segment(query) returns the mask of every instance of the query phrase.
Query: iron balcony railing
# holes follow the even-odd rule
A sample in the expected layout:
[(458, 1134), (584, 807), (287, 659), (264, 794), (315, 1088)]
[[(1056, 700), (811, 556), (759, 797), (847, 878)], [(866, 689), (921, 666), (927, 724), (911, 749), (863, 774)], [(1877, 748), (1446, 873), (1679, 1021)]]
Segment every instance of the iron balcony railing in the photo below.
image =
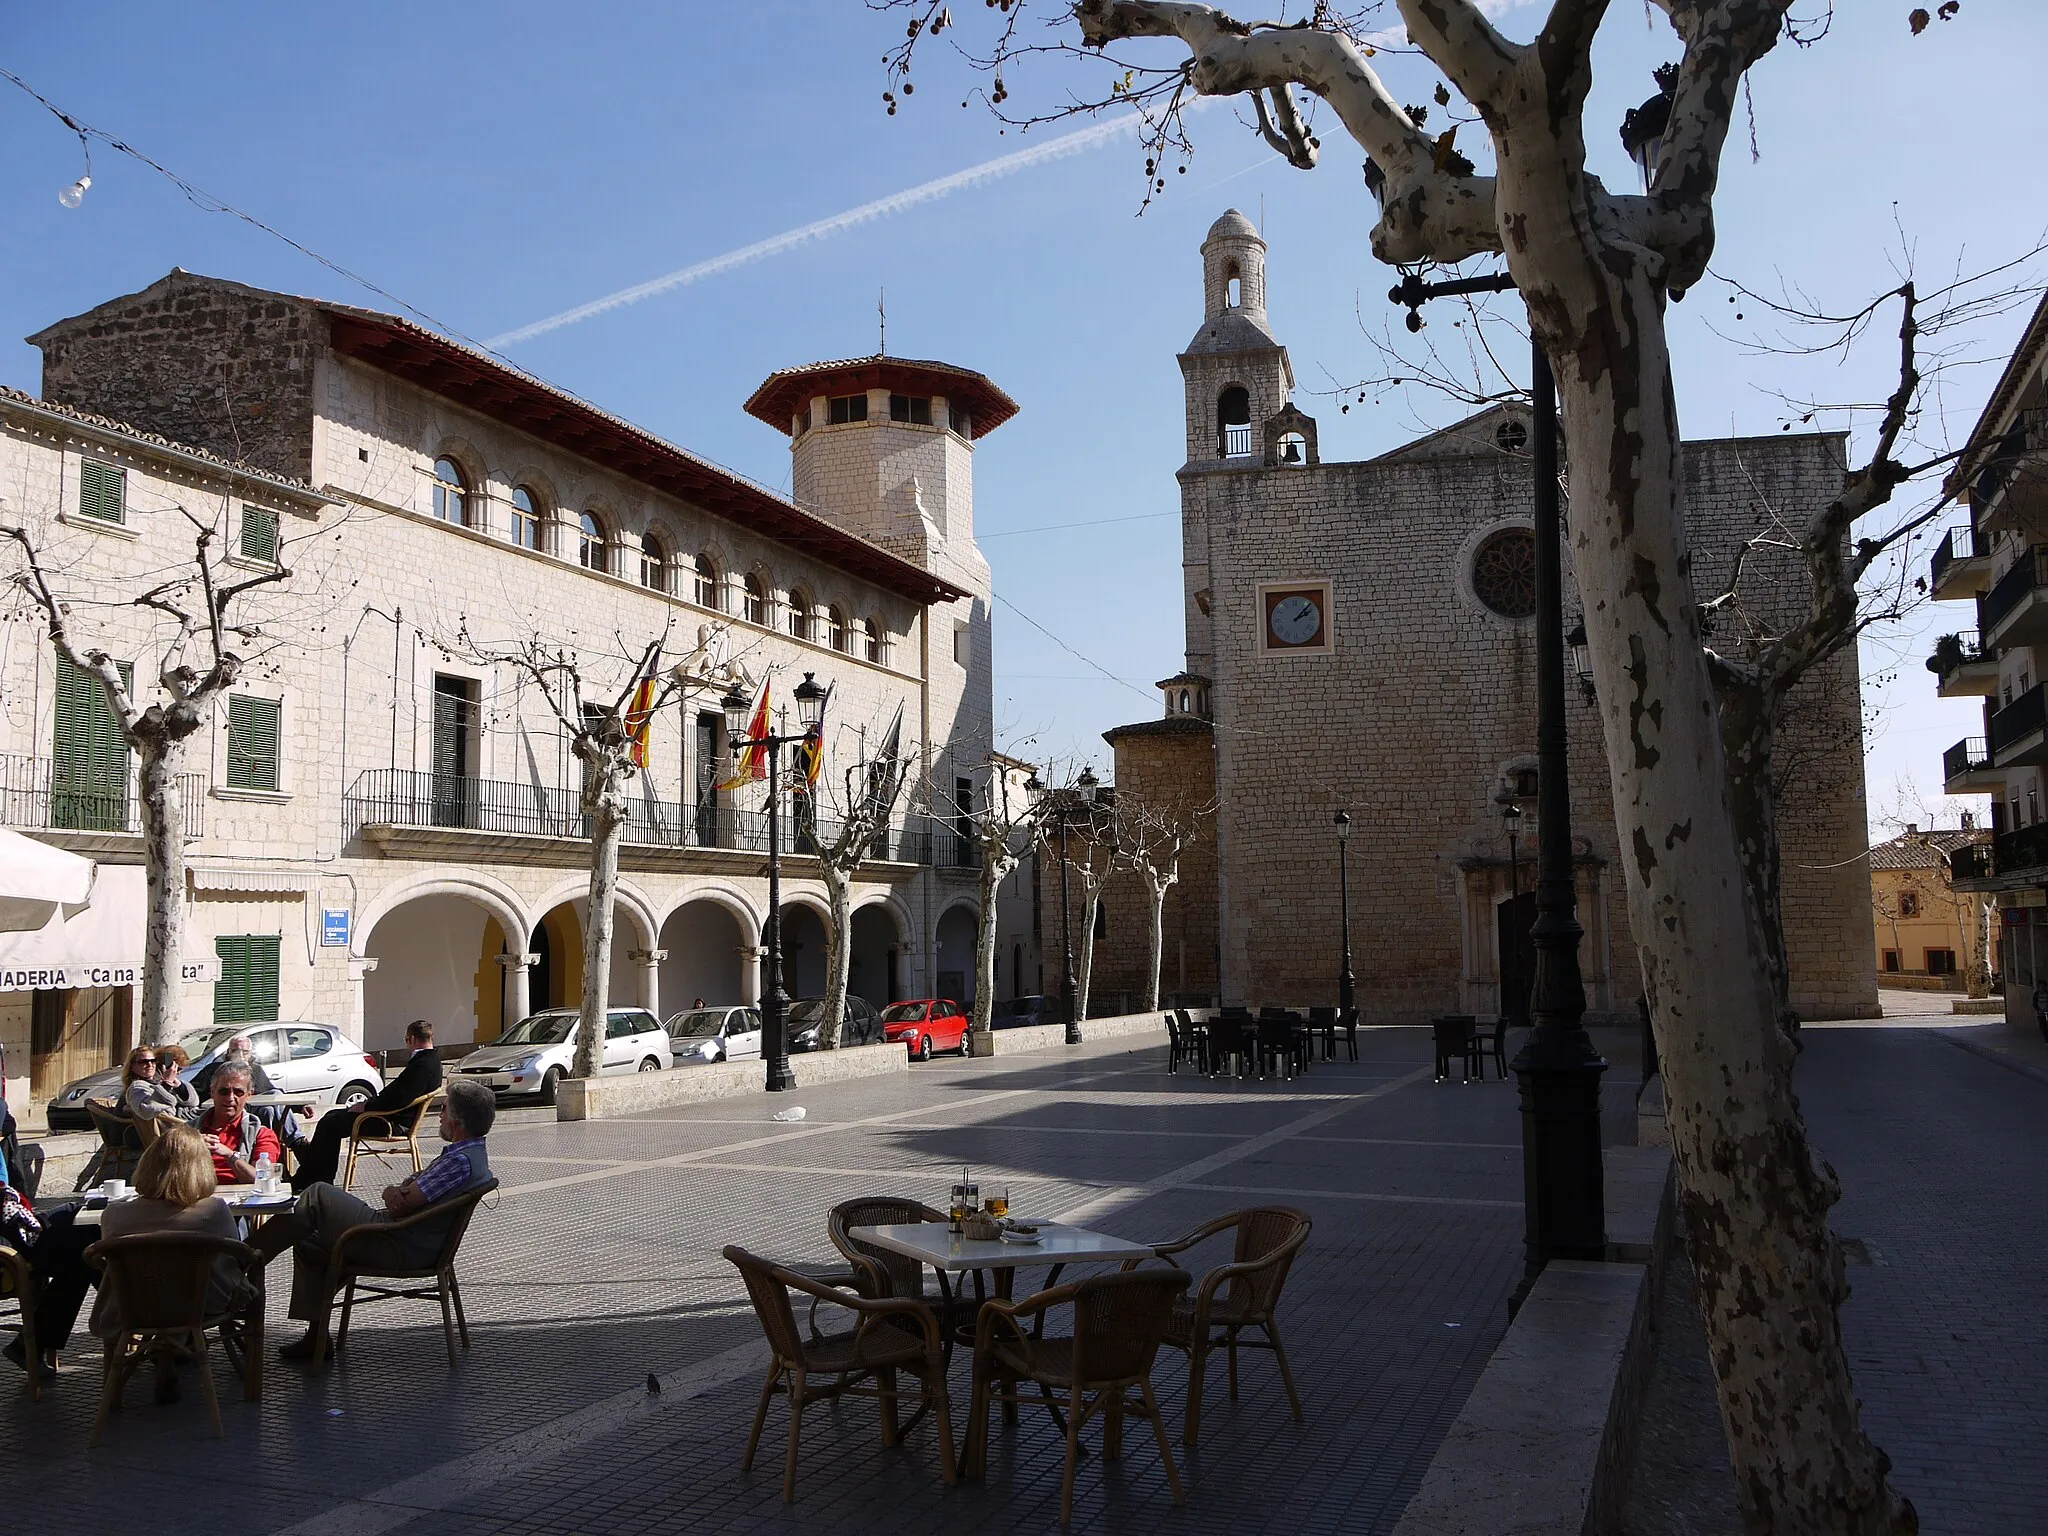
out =
[[(2030, 826), (1996, 834), (1992, 848), (1980, 850), (1992, 853), (1992, 868), (1984, 872), (2008, 875), (2048, 865), (2048, 822), (2038, 822)], [(1964, 878), (1956, 861), (1952, 859), (1952, 866), (1958, 878)]]
[(1989, 744), (1994, 758), (2015, 745), (2029, 735), (2043, 730), (2048, 724), (2048, 685), (2037, 684), (1991, 715), (1989, 726)]
[[(581, 839), (590, 834), (578, 791), (529, 783), (466, 778), (413, 770), (372, 769), (359, 773), (343, 800), (345, 836), (352, 839), (366, 826), (458, 829), (478, 832)], [(713, 800), (677, 803), (636, 795), (630, 799), (623, 841), (629, 845), (767, 852), (768, 835), (766, 810), (746, 810)], [(867, 857), (943, 867), (979, 867), (973, 840), (914, 822), (878, 833)], [(841, 822), (822, 818), (813, 822), (794, 809), (783, 818), (783, 847), (792, 854), (810, 853), (838, 839)]]
[(1956, 881), (1989, 879), (1995, 872), (1993, 844), (1973, 844), (1956, 849), (1950, 856), (1951, 878)]
[(1955, 744), (1944, 752), (1943, 759), (1945, 780), (1951, 781), (1973, 771), (1988, 770), (1991, 766), (1991, 754), (1984, 738), (1969, 738)]
[(1944, 682), (1963, 666), (1982, 662), (1988, 659), (1977, 631), (1966, 630), (1940, 637), (1927, 662), (1928, 669)]
[(1955, 560), (1975, 558), (1978, 552), (1973, 528), (1957, 527), (1947, 531), (1934, 552), (1931, 563), (1932, 583), (1938, 587), (1948, 566)]
[[(141, 831), (140, 805), (132, 766), (117, 773), (91, 773), (41, 757), (25, 755), (0, 755), (0, 824), (19, 829), (128, 833)], [(183, 837), (190, 842), (203, 836), (208, 781), (204, 774), (178, 775)]]
[(1980, 608), (1980, 626), (1986, 634), (2012, 612), (2027, 595), (2038, 587), (2048, 586), (2048, 545), (2034, 545), (1999, 579), (1985, 596)]
[(1254, 452), (1252, 427), (1249, 423), (1224, 425), (1220, 435), (1221, 455), (1226, 458), (1248, 457)]

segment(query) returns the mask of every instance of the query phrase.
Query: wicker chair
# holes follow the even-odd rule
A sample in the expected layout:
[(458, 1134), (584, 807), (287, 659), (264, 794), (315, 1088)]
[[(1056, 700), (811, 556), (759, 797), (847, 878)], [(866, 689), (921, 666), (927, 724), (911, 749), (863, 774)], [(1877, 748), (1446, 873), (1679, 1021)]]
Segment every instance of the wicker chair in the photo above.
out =
[(0, 1242), (0, 1303), (13, 1302), (19, 1313), (22, 1345), (29, 1365), (28, 1380), (32, 1400), (40, 1400), (43, 1374), (36, 1339), (36, 1297), (33, 1273), (26, 1255), (4, 1242)]
[(359, 1155), (382, 1156), (403, 1153), (410, 1155), (413, 1173), (421, 1172), (425, 1164), (419, 1141), (420, 1130), (446, 1096), (445, 1088), (437, 1088), (404, 1106), (384, 1111), (363, 1111), (358, 1114), (350, 1130), (340, 1185), (344, 1189), (351, 1189)]
[(126, 1179), (132, 1173), (141, 1155), (142, 1145), (136, 1122), (109, 1102), (86, 1099), (85, 1108), (101, 1140), (101, 1145), (82, 1171), (73, 1190), (80, 1191), (109, 1177)]
[[(1226, 1231), (1236, 1232), (1233, 1260), (1205, 1274), (1193, 1297), (1177, 1302), (1166, 1342), (1189, 1355), (1188, 1405), (1184, 1439), (1189, 1447), (1197, 1443), (1206, 1364), (1210, 1352), (1220, 1345), (1228, 1350), (1229, 1398), (1238, 1399), (1238, 1347), (1272, 1350), (1296, 1423), (1304, 1416), (1274, 1314), (1291, 1265), (1310, 1234), (1311, 1218), (1299, 1209), (1277, 1206), (1247, 1209), (1209, 1221), (1181, 1240), (1157, 1246), (1156, 1254), (1179, 1267), (1172, 1257)], [(1263, 1339), (1240, 1339), (1242, 1330), (1259, 1328)], [(1145, 1261), (1135, 1260), (1126, 1263), (1127, 1272)]]
[[(496, 1178), (430, 1204), (397, 1221), (365, 1223), (345, 1230), (333, 1243), (326, 1275), (330, 1298), (340, 1296), (340, 1320), (331, 1345), (337, 1356), (343, 1350), (354, 1307), (391, 1299), (437, 1299), (440, 1304), (449, 1366), (457, 1364), (457, 1335), (465, 1351), (470, 1343), (455, 1267), (460, 1245), (480, 1201), (499, 1187)], [(434, 1254), (424, 1262), (409, 1262), (403, 1249), (406, 1234), (438, 1220), (448, 1223)], [(329, 1340), (326, 1328), (317, 1329), (311, 1366), (317, 1370), (324, 1362)], [(388, 1284), (383, 1281), (428, 1282)]]
[(847, 1259), (852, 1273), (848, 1278), (861, 1295), (873, 1298), (915, 1299), (924, 1303), (938, 1317), (949, 1353), (956, 1334), (972, 1329), (979, 1304), (943, 1291), (937, 1296), (926, 1293), (923, 1262), (858, 1238), (851, 1229), (859, 1227), (948, 1221), (947, 1215), (908, 1197), (869, 1195), (835, 1205), (828, 1218), (828, 1236), (835, 1249)]
[[(245, 1400), (260, 1400), (262, 1385), (263, 1329), (262, 1259), (255, 1249), (231, 1239), (199, 1233), (153, 1232), (102, 1239), (85, 1250), (86, 1262), (103, 1267), (99, 1284), (110, 1292), (121, 1331), (106, 1347), (101, 1400), (88, 1444), (97, 1446), (109, 1414), (120, 1407), (124, 1385), (149, 1352), (167, 1348), (190, 1354), (197, 1362), (216, 1438), (225, 1435), (207, 1347), (207, 1331), (218, 1330), (230, 1358), (239, 1353)], [(246, 1293), (225, 1310), (208, 1310), (209, 1294), (216, 1258), (226, 1254), (243, 1266), (250, 1282)]]
[[(779, 1391), (790, 1400), (790, 1425), (782, 1498), (793, 1503), (803, 1412), (810, 1402), (847, 1395), (873, 1397), (880, 1402), (882, 1444), (892, 1448), (899, 1443), (896, 1372), (905, 1371), (921, 1382), (923, 1409), (933, 1409), (938, 1425), (942, 1477), (949, 1485), (956, 1481), (944, 1343), (938, 1318), (929, 1306), (915, 1299), (863, 1296), (796, 1273), (731, 1245), (722, 1254), (739, 1269), (771, 1350), (771, 1365), (759, 1399), (740, 1469), (750, 1471), (771, 1400)], [(852, 1332), (807, 1339), (799, 1329), (790, 1300), (791, 1291), (848, 1308), (860, 1319)]]
[[(1188, 1276), (1177, 1270), (1100, 1274), (1016, 1301), (991, 1301), (982, 1308), (977, 1326), (967, 1459), (969, 1476), (986, 1476), (989, 1407), (1000, 1400), (1009, 1410), (1022, 1401), (1022, 1382), (1036, 1384), (1039, 1398), (1057, 1414), (1054, 1392), (1066, 1394), (1065, 1451), (1060, 1524), (1070, 1524), (1080, 1431), (1098, 1411), (1104, 1418), (1103, 1455), (1111, 1460), (1121, 1454), (1122, 1417), (1127, 1407), (1151, 1419), (1175, 1504), (1186, 1502), (1151, 1382), (1158, 1347), (1167, 1340), (1175, 1308), (1187, 1288)], [(1042, 1319), (1051, 1308), (1073, 1306), (1073, 1334), (1047, 1339), (1026, 1331), (1019, 1318)], [(1127, 1398), (1133, 1387), (1140, 1393), (1136, 1403)]]

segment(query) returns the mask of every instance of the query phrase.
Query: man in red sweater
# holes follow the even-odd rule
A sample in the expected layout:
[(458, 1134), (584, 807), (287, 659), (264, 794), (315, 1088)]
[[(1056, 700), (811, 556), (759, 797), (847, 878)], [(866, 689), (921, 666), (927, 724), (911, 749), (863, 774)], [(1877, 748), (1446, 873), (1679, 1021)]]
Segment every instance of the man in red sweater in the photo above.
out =
[(255, 1164), (267, 1154), (273, 1167), (282, 1167), (282, 1150), (276, 1133), (256, 1119), (246, 1108), (252, 1089), (252, 1073), (240, 1060), (224, 1060), (213, 1070), (211, 1086), (212, 1105), (198, 1124), (213, 1158), (217, 1179), (222, 1183), (247, 1184), (255, 1182)]

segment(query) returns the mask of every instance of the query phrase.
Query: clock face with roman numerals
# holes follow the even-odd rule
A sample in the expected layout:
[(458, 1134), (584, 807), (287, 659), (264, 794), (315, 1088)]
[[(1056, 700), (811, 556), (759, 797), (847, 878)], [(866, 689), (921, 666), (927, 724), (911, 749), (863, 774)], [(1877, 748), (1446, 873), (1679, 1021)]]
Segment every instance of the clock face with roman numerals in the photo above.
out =
[(1329, 588), (1325, 583), (1274, 584), (1260, 589), (1260, 605), (1263, 624), (1262, 648), (1268, 651), (1326, 651), (1330, 649), (1329, 618)]

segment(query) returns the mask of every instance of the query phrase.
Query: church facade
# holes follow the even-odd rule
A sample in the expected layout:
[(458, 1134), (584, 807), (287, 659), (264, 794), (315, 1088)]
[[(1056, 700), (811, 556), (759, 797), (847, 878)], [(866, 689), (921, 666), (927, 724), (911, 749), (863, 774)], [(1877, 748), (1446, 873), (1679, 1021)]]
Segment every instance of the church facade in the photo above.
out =
[[(1266, 243), (1235, 210), (1216, 222), (1203, 247), (1204, 322), (1181, 357), (1188, 431), (1181, 483), (1186, 671), (1164, 682), (1164, 719), (1109, 732), (1123, 793), (1128, 768), (1157, 781), (1162, 753), (1189, 758), (1170, 772), (1178, 783), (1214, 782), (1212, 888), (1181, 891), (1182, 909), (1212, 905), (1210, 976), (1223, 1003), (1334, 1003), (1342, 958), (1336, 812), (1349, 812), (1349, 929), (1358, 1000), (1369, 1022), (1420, 1022), (1438, 1013), (1518, 1014), (1531, 976), (1536, 796), (1532, 484), (1526, 412), (1500, 406), (1370, 461), (1324, 463), (1314, 420), (1292, 405), (1292, 366), (1267, 317)], [(1780, 806), (1794, 1004), (1810, 1018), (1876, 1014), (1863, 844), (1864, 796), (1857, 657), (1851, 648), (1796, 693), (1780, 761), (1791, 769)], [(1845, 446), (1838, 434), (1789, 434), (1687, 443), (1685, 491), (1698, 592), (1718, 591), (1743, 544), (1771, 517), (1800, 520), (1839, 486)], [(1632, 1017), (1640, 987), (1596, 709), (1577, 689), (1569, 699), (1571, 800), (1583, 967), (1593, 1016)], [(1752, 555), (1750, 610), (1767, 623), (1796, 596), (1796, 584)], [(1143, 886), (1126, 876), (1112, 893), (1108, 929), (1134, 933), (1147, 921)], [(1566, 629), (1580, 611), (1567, 566)]]

